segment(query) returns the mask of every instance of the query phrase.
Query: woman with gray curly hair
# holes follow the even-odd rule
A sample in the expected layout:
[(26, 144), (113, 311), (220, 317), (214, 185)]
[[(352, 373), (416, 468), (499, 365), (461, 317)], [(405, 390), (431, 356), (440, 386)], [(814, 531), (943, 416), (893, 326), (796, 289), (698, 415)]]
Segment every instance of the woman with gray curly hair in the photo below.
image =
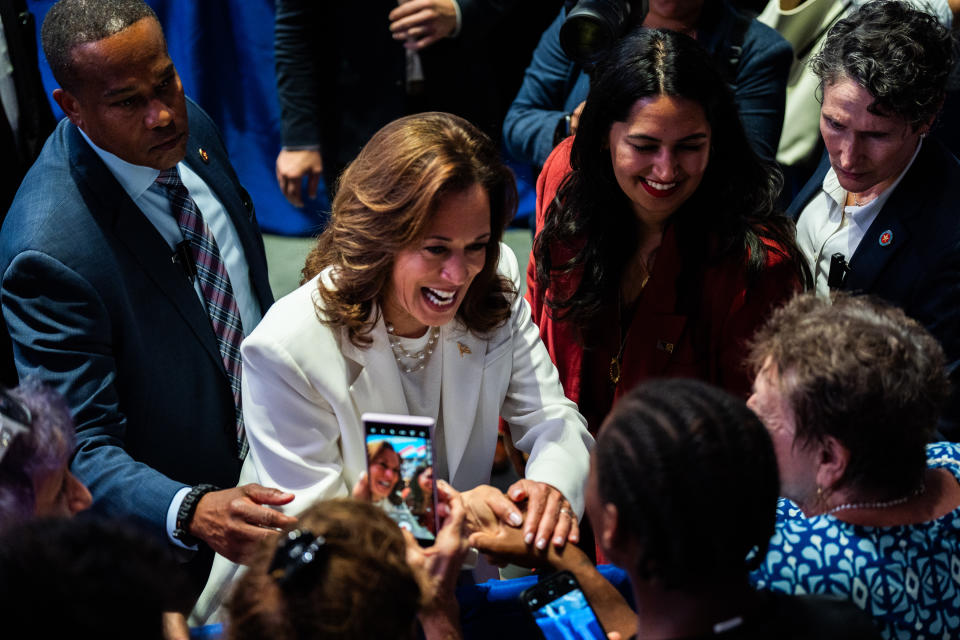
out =
[(930, 444), (948, 386), (941, 347), (926, 330), (898, 309), (872, 299), (839, 294), (833, 302), (806, 293), (776, 312), (755, 338), (751, 358), (758, 373), (749, 404), (771, 433), (780, 473), (782, 499), (778, 506), (777, 527), (764, 562), (752, 576), (757, 586), (782, 592), (843, 596), (872, 615), (886, 638), (953, 637), (960, 619), (960, 589), (955, 581), (960, 560), (960, 444), (945, 442)]

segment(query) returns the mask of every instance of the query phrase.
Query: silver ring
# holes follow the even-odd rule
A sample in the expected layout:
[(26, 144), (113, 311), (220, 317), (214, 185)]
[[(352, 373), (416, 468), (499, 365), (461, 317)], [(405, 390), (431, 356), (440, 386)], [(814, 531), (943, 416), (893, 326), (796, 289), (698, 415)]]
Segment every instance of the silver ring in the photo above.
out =
[(576, 516), (572, 510), (566, 507), (562, 507), (559, 509), (559, 513), (564, 514), (564, 513), (568, 515), (571, 519), (572, 520), (574, 520)]

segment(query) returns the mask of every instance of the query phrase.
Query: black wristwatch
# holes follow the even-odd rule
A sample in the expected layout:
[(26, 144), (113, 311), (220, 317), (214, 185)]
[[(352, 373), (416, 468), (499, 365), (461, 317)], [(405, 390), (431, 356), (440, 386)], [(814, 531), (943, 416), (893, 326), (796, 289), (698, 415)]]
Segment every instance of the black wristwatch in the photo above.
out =
[(188, 533), (188, 528), (194, 516), (198, 503), (203, 496), (210, 492), (219, 490), (219, 488), (210, 484), (200, 484), (192, 488), (184, 498), (178, 510), (173, 537), (184, 545), (190, 547), (198, 544), (199, 540)]

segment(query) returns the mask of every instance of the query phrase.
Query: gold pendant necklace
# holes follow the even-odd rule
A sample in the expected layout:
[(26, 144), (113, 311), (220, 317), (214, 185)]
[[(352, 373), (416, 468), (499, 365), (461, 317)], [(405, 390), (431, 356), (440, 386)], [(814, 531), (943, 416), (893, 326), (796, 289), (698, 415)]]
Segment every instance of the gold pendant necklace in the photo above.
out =
[[(609, 367), (609, 378), (613, 385), (617, 386), (621, 378), (622, 368), (622, 359), (630, 329), (629, 325), (626, 331), (623, 331), (623, 327), (624, 321), (622, 309), (622, 292), (618, 291), (617, 307), (618, 313), (618, 326), (621, 337), (618, 352), (611, 360)], [(640, 285), (641, 293), (649, 280), (649, 275), (645, 274)], [(631, 320), (633, 314), (631, 312)]]

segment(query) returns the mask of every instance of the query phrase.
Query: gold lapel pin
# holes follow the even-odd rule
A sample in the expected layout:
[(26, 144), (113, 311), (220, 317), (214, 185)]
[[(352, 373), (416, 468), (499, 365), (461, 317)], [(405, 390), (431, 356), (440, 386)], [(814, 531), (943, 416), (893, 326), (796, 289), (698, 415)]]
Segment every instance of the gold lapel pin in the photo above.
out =
[(472, 352), (470, 348), (466, 345), (458, 341), (457, 343), (459, 351), (459, 354), (461, 358), (466, 354), (471, 354)]
[(209, 164), (209, 156), (207, 152), (203, 149), (202, 148), (198, 148), (198, 153), (201, 159), (205, 164)]

